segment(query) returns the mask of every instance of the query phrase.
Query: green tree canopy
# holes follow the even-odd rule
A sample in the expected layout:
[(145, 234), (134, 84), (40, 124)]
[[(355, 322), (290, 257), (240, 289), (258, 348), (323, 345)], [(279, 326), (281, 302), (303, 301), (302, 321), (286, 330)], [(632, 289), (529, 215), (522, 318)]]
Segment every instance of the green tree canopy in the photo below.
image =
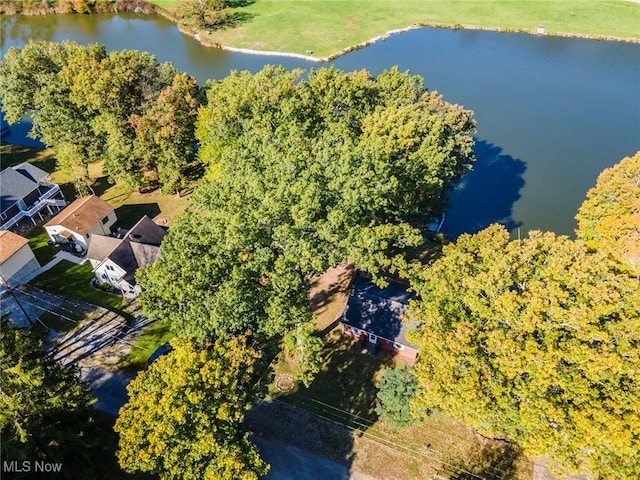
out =
[(375, 408), (376, 412), (381, 420), (395, 430), (399, 430), (411, 426), (418, 418), (411, 413), (410, 404), (418, 389), (417, 380), (413, 372), (413, 368), (409, 363), (405, 363), (396, 368), (390, 367), (386, 368), (378, 386), (377, 398), (378, 402)]
[(244, 412), (256, 397), (264, 393), (264, 373), (257, 368), (260, 353), (247, 344), (247, 336), (239, 336), (232, 339), (206, 344), (201, 348), (184, 339), (177, 339), (172, 342), (173, 350), (160, 358), (145, 371), (141, 372), (128, 386), (129, 400), (121, 409), (114, 429), (120, 434), (118, 457), (121, 467), (128, 472), (154, 472), (164, 479), (195, 480), (207, 479), (250, 480), (257, 479), (268, 471), (268, 465), (260, 459), (257, 450), (240, 427)]
[(586, 241), (589, 245), (607, 252), (631, 267), (636, 276), (640, 276), (640, 151), (632, 157), (627, 157), (613, 167), (606, 169), (599, 175), (596, 186), (588, 191), (587, 198), (581, 207), (576, 217), (578, 224), (577, 237)]
[(413, 281), (420, 299), (410, 305), (410, 317), (421, 326), (413, 338), (420, 346), (420, 358), (416, 367), (420, 390), (413, 403), (420, 408), (438, 408), (468, 424), (483, 434), (515, 441), (531, 456), (548, 456), (562, 467), (572, 470), (588, 469), (606, 478), (632, 478), (639, 474), (637, 456), (640, 446), (640, 384), (637, 373), (640, 367), (640, 291), (637, 280), (620, 271), (620, 265), (603, 254), (590, 252), (580, 243), (549, 233), (531, 232), (529, 238), (510, 242), (508, 233), (503, 227), (494, 225), (475, 235), (462, 235), (457, 242), (444, 247), (444, 256), (429, 267), (421, 267)]
[(190, 208), (175, 224), (162, 244), (161, 259), (141, 273), (139, 280), (145, 289), (140, 298), (148, 314), (170, 320), (176, 332), (201, 339), (211, 336), (229, 335), (249, 329), (264, 338), (282, 337), (291, 332), (299, 332), (298, 351), (317, 351), (302, 325), (312, 320), (307, 306), (310, 276), (337, 264), (351, 262), (374, 273), (383, 268), (394, 268), (388, 251), (423, 241), (420, 229), (443, 210), (445, 192), (471, 165), (474, 124), (471, 113), (424, 89), (422, 78), (392, 69), (374, 78), (365, 71), (349, 73), (324, 68), (310, 72), (308, 79), (279, 67), (267, 67), (254, 75), (234, 72), (227, 79), (207, 84), (207, 108), (200, 111), (197, 127), (201, 161), (209, 166), (207, 175), (191, 199)]
[(200, 95), (194, 79), (180, 73), (169, 63), (158, 63), (150, 53), (128, 50), (107, 53), (105, 47), (97, 44), (84, 47), (68, 41), (61, 43), (32, 41), (21, 49), (10, 47), (0, 64), (0, 95), (3, 99), (3, 110), (9, 123), (15, 123), (26, 113), (32, 114), (33, 126), (30, 134), (55, 150), (61, 168), (73, 176), (78, 191), (84, 195), (93, 182), (88, 173), (88, 163), (104, 160), (104, 169), (113, 181), (125, 181), (131, 188), (141, 189), (148, 186), (149, 172), (155, 173), (155, 178), (167, 191), (179, 189), (194, 157), (195, 137), (194, 121)]
[(222, 26), (227, 19), (228, 15), (229, 0), (181, 0), (177, 5), (176, 13), (183, 23), (192, 24), (199, 28), (214, 28)]
[(88, 433), (91, 427), (91, 406), (94, 401), (93, 395), (85, 391), (73, 370), (56, 363), (45, 355), (42, 343), (31, 330), (11, 328), (3, 318), (0, 331), (0, 429), (2, 437), (1, 448), (3, 460), (43, 460), (51, 462), (62, 462), (66, 468), (82, 459), (86, 463), (91, 463), (86, 449), (94, 442)]

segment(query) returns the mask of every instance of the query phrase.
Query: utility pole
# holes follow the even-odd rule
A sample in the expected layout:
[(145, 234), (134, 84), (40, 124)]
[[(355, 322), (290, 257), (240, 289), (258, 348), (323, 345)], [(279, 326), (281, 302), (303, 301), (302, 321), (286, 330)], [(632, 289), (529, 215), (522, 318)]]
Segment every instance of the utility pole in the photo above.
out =
[(24, 315), (29, 322), (32, 327), (34, 323), (21, 304), (18, 298), (13, 291), (12, 287), (8, 284), (2, 275), (0, 273), (0, 282), (8, 291), (14, 299), (17, 304)]

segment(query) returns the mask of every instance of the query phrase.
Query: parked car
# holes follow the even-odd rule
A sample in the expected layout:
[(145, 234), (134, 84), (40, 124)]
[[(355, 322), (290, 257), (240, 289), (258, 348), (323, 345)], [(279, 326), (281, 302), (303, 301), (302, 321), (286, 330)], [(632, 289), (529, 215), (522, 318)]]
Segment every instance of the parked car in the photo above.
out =
[(148, 359), (147, 363), (150, 365), (154, 362), (160, 357), (168, 353), (172, 350), (172, 348), (169, 342), (166, 342), (155, 350)]

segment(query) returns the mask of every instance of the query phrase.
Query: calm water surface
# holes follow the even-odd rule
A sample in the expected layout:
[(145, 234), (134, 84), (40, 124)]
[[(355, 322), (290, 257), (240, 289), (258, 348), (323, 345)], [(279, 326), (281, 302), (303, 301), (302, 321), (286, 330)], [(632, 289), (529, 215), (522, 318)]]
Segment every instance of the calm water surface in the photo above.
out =
[[(424, 28), (404, 33), (343, 56), (332, 63), (342, 70), (366, 69), (375, 74), (394, 65), (424, 77), (428, 88), (439, 91), (449, 101), (473, 110), (478, 123), (477, 146), (478, 161), (474, 171), (466, 176), (453, 194), (444, 229), (450, 235), (477, 231), (493, 222), (501, 222), (514, 231), (540, 229), (571, 235), (575, 227), (574, 217), (588, 190), (594, 184), (599, 172), (640, 149), (640, 45), (624, 43), (488, 32)], [(181, 34), (173, 24), (161, 16), (124, 15), (65, 15), (41, 17), (7, 17), (2, 20), (1, 40), (3, 54), (10, 46), (21, 46), (30, 39), (62, 41), (68, 39), (84, 44), (100, 42), (110, 50), (135, 49), (150, 51), (161, 61), (171, 61), (177, 68), (196, 76), (201, 83), (210, 78), (221, 79), (232, 70), (259, 71), (265, 64), (281, 64), (287, 68), (314, 68), (320, 64), (284, 57), (272, 57), (230, 53), (204, 47), (191, 38)], [(14, 139), (24, 133), (12, 127)]]

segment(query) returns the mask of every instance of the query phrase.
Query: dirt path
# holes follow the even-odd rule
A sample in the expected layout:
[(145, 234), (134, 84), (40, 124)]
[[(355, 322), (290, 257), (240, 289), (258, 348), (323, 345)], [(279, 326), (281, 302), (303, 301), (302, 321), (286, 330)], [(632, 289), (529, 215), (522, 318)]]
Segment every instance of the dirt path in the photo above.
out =
[(354, 268), (350, 266), (341, 265), (335, 268), (331, 268), (321, 275), (314, 278), (312, 282), (309, 299), (311, 311), (316, 315), (317, 330), (324, 332), (331, 327), (343, 311), (347, 301), (350, 287), (354, 272)]

